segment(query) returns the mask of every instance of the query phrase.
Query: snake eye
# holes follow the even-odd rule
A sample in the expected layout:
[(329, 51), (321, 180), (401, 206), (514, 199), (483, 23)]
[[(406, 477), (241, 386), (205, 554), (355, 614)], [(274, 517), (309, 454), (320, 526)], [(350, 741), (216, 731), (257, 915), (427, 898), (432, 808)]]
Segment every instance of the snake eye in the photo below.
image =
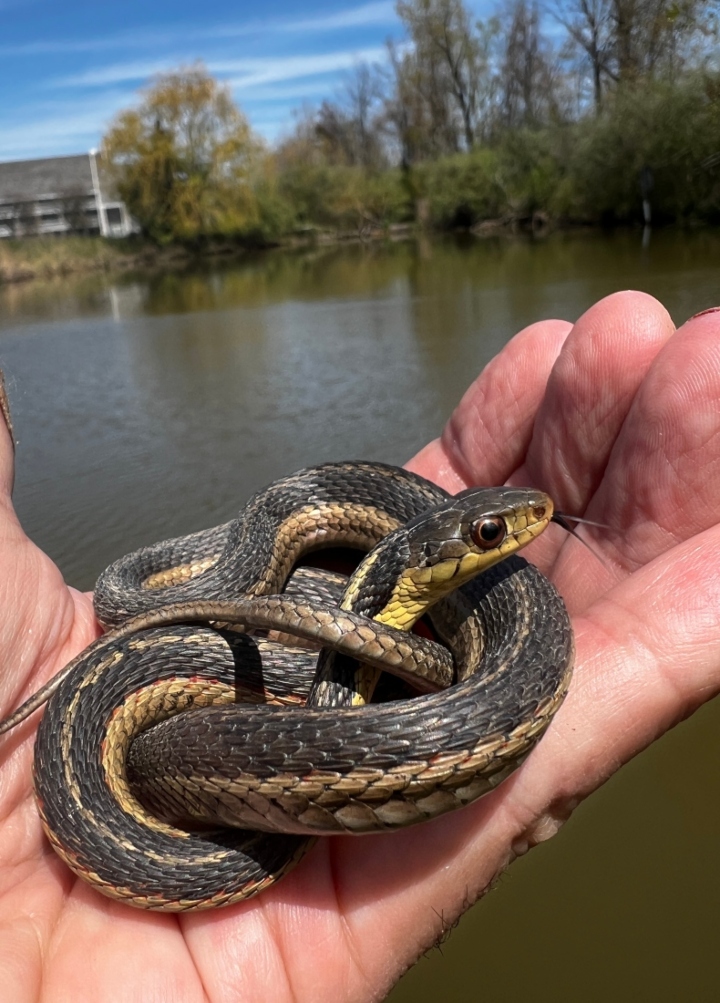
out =
[(491, 517), (479, 520), (472, 524), (470, 528), (470, 534), (473, 541), (476, 546), (481, 549), (488, 550), (500, 545), (504, 539), (507, 533), (506, 526), (504, 519), (499, 517)]

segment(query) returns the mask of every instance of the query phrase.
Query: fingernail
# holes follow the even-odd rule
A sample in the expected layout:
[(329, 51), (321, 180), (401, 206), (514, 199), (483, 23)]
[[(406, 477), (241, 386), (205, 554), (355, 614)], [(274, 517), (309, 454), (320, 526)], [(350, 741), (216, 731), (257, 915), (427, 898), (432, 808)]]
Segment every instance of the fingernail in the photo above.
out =
[(720, 312), (720, 306), (715, 306), (701, 311), (691, 316), (691, 320), (713, 313)]

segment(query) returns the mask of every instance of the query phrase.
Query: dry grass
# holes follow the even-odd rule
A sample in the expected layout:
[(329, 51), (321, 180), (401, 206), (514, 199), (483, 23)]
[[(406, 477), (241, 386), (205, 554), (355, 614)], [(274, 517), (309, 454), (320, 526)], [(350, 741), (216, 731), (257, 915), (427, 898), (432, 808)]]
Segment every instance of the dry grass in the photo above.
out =
[(76, 272), (103, 271), (132, 267), (152, 254), (152, 249), (136, 243), (130, 245), (124, 241), (110, 241), (97, 237), (31, 237), (24, 239), (0, 240), (0, 284), (39, 278), (50, 278)]

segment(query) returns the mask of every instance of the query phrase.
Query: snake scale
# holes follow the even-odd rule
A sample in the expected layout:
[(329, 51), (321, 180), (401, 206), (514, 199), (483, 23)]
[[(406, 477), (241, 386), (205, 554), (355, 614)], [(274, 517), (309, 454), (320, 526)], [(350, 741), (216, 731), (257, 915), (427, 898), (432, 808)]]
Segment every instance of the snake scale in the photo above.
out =
[[(472, 489), (454, 497), (415, 474), (382, 464), (342, 463), (309, 468), (274, 483), (251, 499), (235, 521), (143, 549), (116, 562), (99, 578), (95, 594), (96, 614), (108, 630), (0, 729), (4, 730), (49, 697), (36, 740), (34, 780), (42, 823), (54, 848), (75, 872), (105, 894), (138, 907), (170, 911), (204, 909), (237, 902), (265, 889), (297, 863), (317, 835), (386, 831), (429, 819), (470, 802), (498, 785), (532, 749), (561, 703), (571, 676), (574, 643), (565, 607), (552, 584), (514, 552), (537, 536), (552, 520), (552, 502), (543, 492), (516, 488)], [(339, 578), (302, 567), (288, 582), (290, 572), (311, 552), (328, 546), (370, 551), (343, 587)], [(437, 641), (408, 632), (429, 607)]]

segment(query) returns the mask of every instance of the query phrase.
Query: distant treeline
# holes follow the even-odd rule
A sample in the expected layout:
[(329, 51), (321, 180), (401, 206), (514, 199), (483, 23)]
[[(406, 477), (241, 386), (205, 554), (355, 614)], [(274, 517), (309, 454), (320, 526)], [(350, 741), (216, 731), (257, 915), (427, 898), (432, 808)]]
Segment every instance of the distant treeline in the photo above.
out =
[(461, 0), (410, 0), (396, 4), (408, 38), (401, 47), (389, 43), (384, 65), (357, 64), (337, 99), (298, 115), (294, 131), (271, 151), (255, 136), (227, 90), (198, 65), (161, 76), (146, 91), (138, 108), (119, 114), (105, 138), (104, 153), (124, 200), (148, 236), (159, 243), (199, 241), (219, 237), (265, 242), (294, 234), (325, 230), (363, 233), (406, 222), (443, 228), (476, 226), (485, 223), (625, 223), (643, 220), (643, 199), (658, 222), (720, 221), (720, 69), (717, 63), (718, 0), (552, 0), (542, 8), (529, 0), (509, 0), (493, 19), (474, 23)]

